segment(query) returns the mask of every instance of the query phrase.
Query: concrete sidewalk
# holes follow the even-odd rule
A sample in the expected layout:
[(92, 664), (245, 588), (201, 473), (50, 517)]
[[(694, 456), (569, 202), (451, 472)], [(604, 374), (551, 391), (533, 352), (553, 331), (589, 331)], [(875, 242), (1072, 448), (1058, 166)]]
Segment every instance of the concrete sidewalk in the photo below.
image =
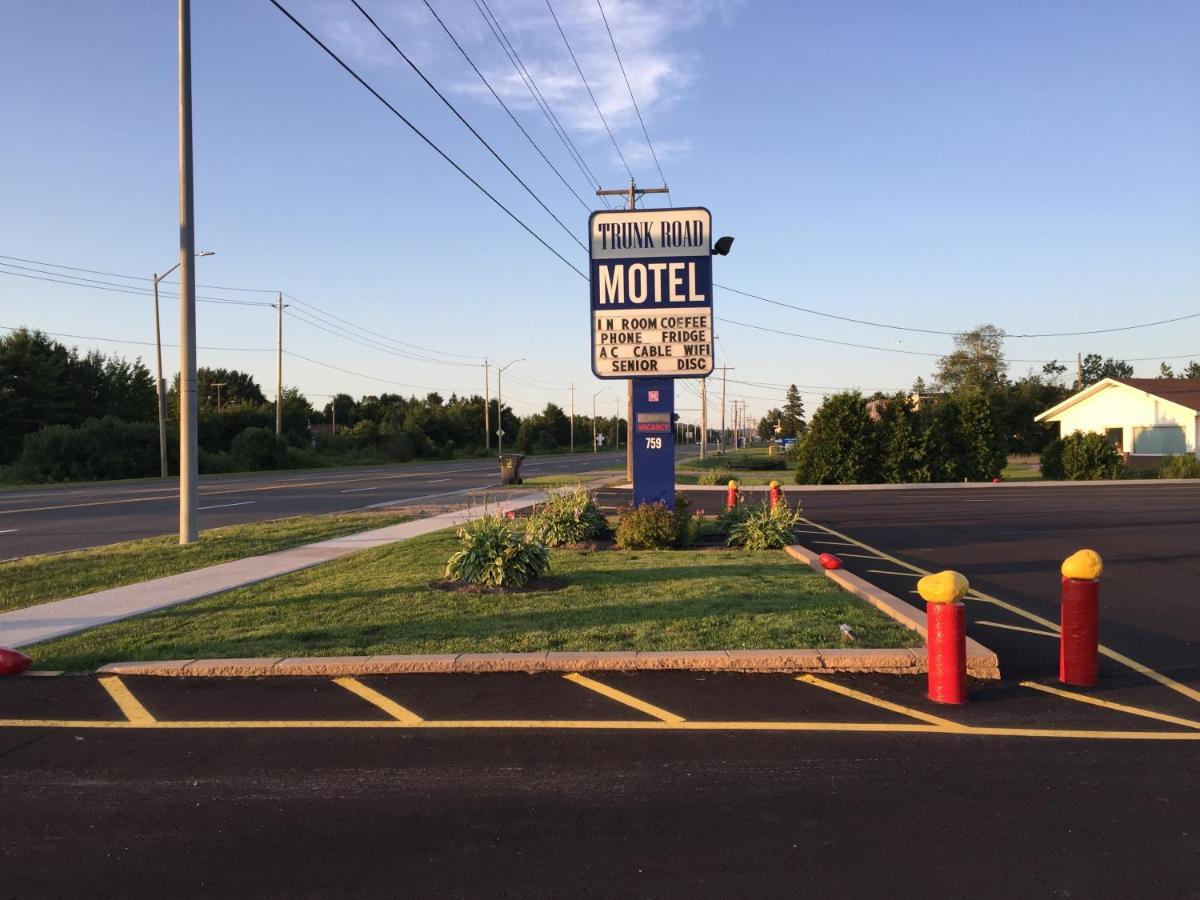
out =
[[(431, 517), (306, 545), (270, 554), (232, 561), (192, 571), (29, 607), (0, 614), (0, 646), (19, 648), (252, 584), (343, 557), (363, 550), (395, 543), (467, 522), (483, 515), (486, 508), (481, 506), (439, 514)], [(525, 508), (544, 499), (545, 493), (539, 492), (510, 498), (493, 506), (512, 511)]]

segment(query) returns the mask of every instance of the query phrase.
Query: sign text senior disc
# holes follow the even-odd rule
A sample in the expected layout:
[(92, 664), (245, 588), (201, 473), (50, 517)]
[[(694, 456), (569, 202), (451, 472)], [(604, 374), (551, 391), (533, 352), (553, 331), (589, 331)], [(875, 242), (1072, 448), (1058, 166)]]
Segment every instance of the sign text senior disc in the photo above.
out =
[(703, 377), (714, 371), (711, 254), (711, 214), (704, 208), (667, 209), (594, 212), (590, 218), (592, 368), (599, 378), (640, 378)]

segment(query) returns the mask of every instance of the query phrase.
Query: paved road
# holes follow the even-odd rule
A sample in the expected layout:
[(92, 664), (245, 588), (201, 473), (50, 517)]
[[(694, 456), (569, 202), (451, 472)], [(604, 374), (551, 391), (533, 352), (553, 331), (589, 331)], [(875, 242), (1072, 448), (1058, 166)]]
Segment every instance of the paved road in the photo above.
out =
[[(328, 679), (225, 680), (123, 679), (143, 725), (88, 726), (126, 718), (96, 678), (16, 679), (0, 684), (0, 702), (9, 717), (66, 716), (76, 721), (0, 729), (0, 783), (6, 803), (0, 822), (0, 861), (4, 895), (243, 896), (696, 896), (1193, 897), (1200, 874), (1200, 791), (1198, 730), (1093, 707), (1032, 690), (1003, 692), (963, 709), (934, 708), (922, 698), (922, 679), (834, 676), (817, 686), (786, 677), (646, 673), (595, 675), (594, 680), (686, 720), (673, 723), (553, 675), (363, 677), (357, 683), (426, 722), (414, 726)], [(961, 733), (915, 718), (923, 713), (973, 725), (1001, 725), (1000, 733)], [(898, 705), (889, 709), (832, 691), (827, 684)], [(1022, 729), (1062, 729), (1057, 737), (1025, 736)], [(1149, 727), (1156, 740), (1121, 739)], [(250, 727), (264, 718), (298, 724)]]
[[(498, 465), (495, 460), (474, 460), (232, 476), (207, 476), (200, 479), (200, 525), (202, 529), (308, 513), (344, 512), (373, 504), (444, 498), (455, 493), (477, 490), (498, 484)], [(0, 492), (0, 560), (34, 554), (74, 549), (175, 532), (178, 527), (177, 481), (163, 481)], [(615, 453), (583, 454), (527, 458), (523, 465), (523, 476), (585, 474), (623, 465), (623, 457)]]

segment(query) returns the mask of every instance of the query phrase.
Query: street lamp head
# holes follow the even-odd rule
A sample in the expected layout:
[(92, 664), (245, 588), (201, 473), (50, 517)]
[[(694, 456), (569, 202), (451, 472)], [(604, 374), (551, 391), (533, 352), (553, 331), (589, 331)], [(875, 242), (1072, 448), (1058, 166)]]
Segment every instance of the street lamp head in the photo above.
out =
[(734, 242), (733, 236), (722, 236), (717, 240), (713, 246), (713, 254), (724, 256), (728, 255)]
[(202, 250), (195, 253), (195, 257), (205, 257), (215, 255), (215, 251)]

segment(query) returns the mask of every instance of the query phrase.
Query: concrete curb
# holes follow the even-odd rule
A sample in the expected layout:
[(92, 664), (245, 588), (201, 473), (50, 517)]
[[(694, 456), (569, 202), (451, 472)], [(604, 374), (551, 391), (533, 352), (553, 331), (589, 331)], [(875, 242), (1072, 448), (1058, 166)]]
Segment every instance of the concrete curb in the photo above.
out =
[[(987, 482), (889, 483), (833, 485), (813, 485), (783, 484), (785, 491), (809, 493), (876, 491), (951, 490), (1037, 490), (1049, 488), (1089, 488), (1151, 487), (1196, 484), (1196, 479), (1131, 479), (1127, 480), (1067, 481), (1016, 481), (995, 483)], [(727, 489), (725, 485), (707, 486), (701, 485), (676, 484), (676, 489), (691, 492), (706, 491), (723, 492)], [(766, 485), (746, 485), (741, 490), (765, 489)], [(768, 473), (773, 470), (734, 470), (756, 474)], [(782, 475), (786, 476), (788, 472), (783, 470)], [(627, 483), (621, 487), (631, 487)]]
[(642, 652), (635, 651), (406, 655), (343, 657), (178, 660), (110, 663), (96, 670), (100, 674), (131, 676), (214, 677), (314, 676), (342, 676), (400, 674), (474, 674), (504, 672), (658, 671), (663, 670), (719, 671), (751, 673), (788, 672), (871, 672), (895, 674), (919, 674), (926, 671), (926, 652), (923, 648), (862, 650), (844, 649), (791, 650), (787, 649)]
[[(845, 590), (874, 606), (879, 610), (927, 639), (928, 635), (925, 612), (855, 575), (844, 570), (827, 570), (820, 566), (818, 559), (819, 554), (801, 545), (791, 545), (786, 548), (787, 553), (798, 560), (806, 563), (816, 572), (824, 575)], [(968, 636), (966, 640), (967, 670), (969, 676), (985, 679), (1000, 679), (1000, 672), (997, 654)]]

